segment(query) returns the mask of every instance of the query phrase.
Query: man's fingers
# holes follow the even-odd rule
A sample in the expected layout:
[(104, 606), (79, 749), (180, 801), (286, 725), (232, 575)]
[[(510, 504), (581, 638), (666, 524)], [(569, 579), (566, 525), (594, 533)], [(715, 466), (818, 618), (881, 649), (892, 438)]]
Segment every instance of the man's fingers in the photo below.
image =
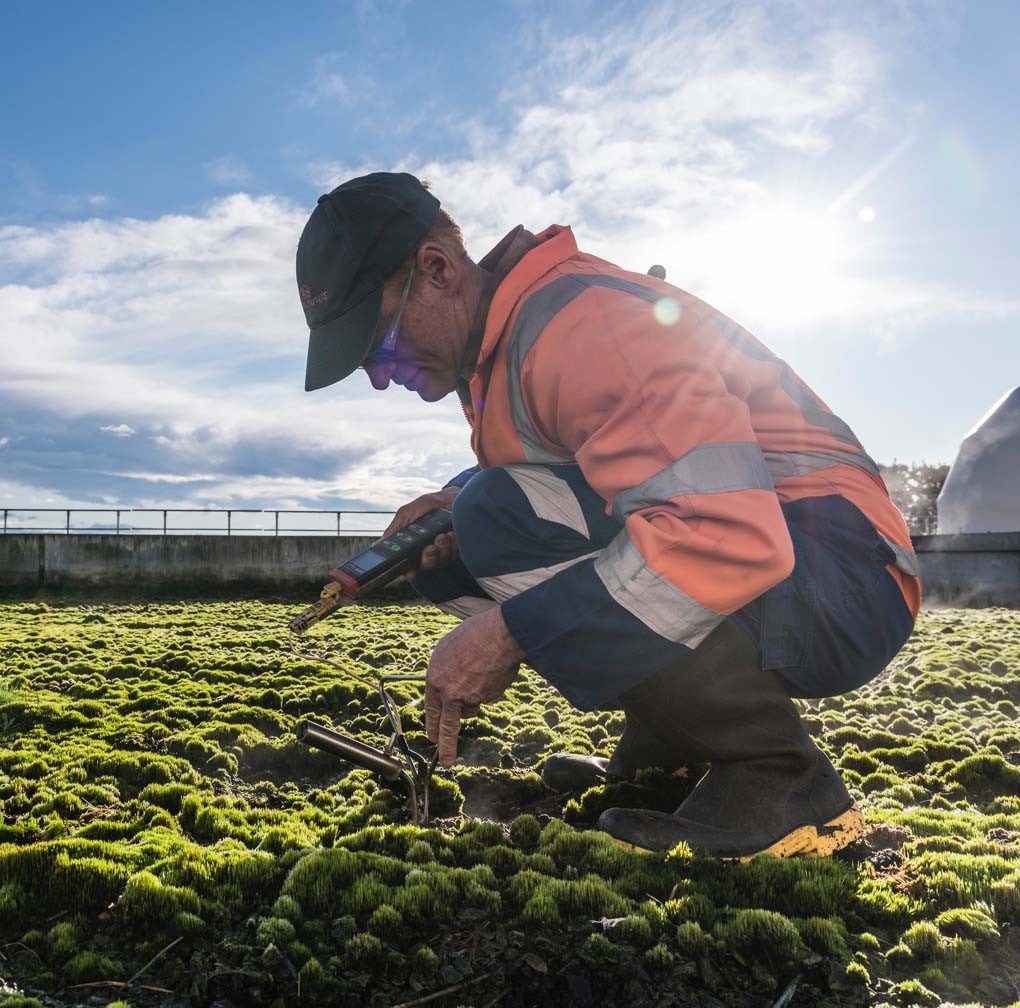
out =
[(420, 560), (420, 568), (428, 570), (443, 568), (450, 565), (458, 556), (458, 552), (455, 535), (451, 533), (444, 533), (437, 537), (435, 541), (424, 549)]
[(442, 705), (442, 711), (439, 724), (438, 741), (438, 755), (440, 764), (448, 769), (455, 762), (457, 754), (457, 743), (459, 734), (462, 709), (462, 702), (455, 700), (443, 700)]
[(443, 707), (441, 693), (434, 687), (427, 684), (425, 696), (426, 718), (426, 730), (429, 740), (434, 744), (438, 744), (439, 738), (439, 728)]

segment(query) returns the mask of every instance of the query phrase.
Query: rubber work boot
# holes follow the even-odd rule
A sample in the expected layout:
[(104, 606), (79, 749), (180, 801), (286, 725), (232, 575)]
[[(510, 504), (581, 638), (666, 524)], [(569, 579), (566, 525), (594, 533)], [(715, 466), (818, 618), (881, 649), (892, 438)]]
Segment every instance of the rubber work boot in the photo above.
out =
[(544, 783), (557, 792), (583, 790), (617, 780), (633, 780), (640, 769), (655, 766), (681, 774), (687, 773), (683, 755), (653, 736), (631, 711), (627, 710), (624, 730), (611, 758), (598, 757), (564, 752), (551, 754), (543, 766), (541, 777)]
[(598, 826), (626, 845), (643, 850), (668, 851), (683, 841), (700, 855), (746, 860), (757, 854), (827, 856), (863, 835), (864, 821), (834, 766), (810, 738), (794, 705), (774, 673), (761, 670), (757, 648), (738, 627), (724, 622), (684, 663), (670, 665), (624, 695), (624, 702), (659, 736), (671, 735), (692, 760), (708, 760), (710, 770), (674, 814), (632, 809), (609, 809), (601, 815)]

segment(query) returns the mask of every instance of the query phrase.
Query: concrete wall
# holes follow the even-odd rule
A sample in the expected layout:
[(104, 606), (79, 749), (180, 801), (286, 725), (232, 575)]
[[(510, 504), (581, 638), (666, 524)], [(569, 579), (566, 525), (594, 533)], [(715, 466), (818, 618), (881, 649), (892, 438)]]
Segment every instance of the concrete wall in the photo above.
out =
[[(165, 594), (174, 591), (317, 591), (337, 564), (370, 546), (373, 537), (290, 536), (164, 536), (89, 534), (19, 534), (0, 535), (0, 589), (53, 588), (83, 589), (96, 588)], [(978, 606), (998, 605), (1020, 608), (1020, 534), (1014, 533), (915, 536), (927, 603)]]
[(334, 567), (369, 546), (375, 537), (291, 536), (142, 535), (78, 534), (18, 534), (0, 535), (0, 588), (102, 589), (141, 592), (250, 590), (255, 591), (318, 591)]
[(916, 536), (913, 540), (919, 561), (926, 604), (948, 604), (974, 607), (997, 606), (1020, 608), (1020, 532), (1004, 533), (982, 533)]

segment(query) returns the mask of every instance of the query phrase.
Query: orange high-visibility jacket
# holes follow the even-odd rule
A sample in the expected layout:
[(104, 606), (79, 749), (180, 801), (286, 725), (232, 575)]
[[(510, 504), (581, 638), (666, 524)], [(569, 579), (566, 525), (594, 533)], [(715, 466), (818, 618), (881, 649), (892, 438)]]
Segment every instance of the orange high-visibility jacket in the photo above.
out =
[(695, 648), (721, 620), (787, 577), (795, 564), (792, 543), (780, 504), (835, 493), (857, 505), (897, 557), (889, 567), (913, 616), (920, 607), (920, 585), (908, 531), (875, 466), (852, 433), (784, 362), (737, 324), (691, 294), (646, 275), (631, 273), (578, 250), (570, 228), (554, 226), (538, 235), (542, 243), (525, 255), (495, 290), (470, 391), (474, 414), (472, 445), (481, 467), (521, 463), (579, 463), (584, 476), (626, 528), (595, 562), (595, 571), (616, 603), (669, 641)]

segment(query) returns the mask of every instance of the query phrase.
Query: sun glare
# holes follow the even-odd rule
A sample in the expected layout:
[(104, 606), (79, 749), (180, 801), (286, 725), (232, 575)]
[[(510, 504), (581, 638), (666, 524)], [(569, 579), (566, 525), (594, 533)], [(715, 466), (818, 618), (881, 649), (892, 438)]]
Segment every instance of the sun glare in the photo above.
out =
[(846, 307), (850, 294), (849, 268), (852, 236), (841, 217), (821, 211), (812, 213), (794, 209), (776, 208), (743, 217), (713, 232), (711, 244), (713, 271), (711, 286), (725, 298), (726, 303), (736, 305), (760, 319), (779, 322), (800, 322), (837, 312)]

